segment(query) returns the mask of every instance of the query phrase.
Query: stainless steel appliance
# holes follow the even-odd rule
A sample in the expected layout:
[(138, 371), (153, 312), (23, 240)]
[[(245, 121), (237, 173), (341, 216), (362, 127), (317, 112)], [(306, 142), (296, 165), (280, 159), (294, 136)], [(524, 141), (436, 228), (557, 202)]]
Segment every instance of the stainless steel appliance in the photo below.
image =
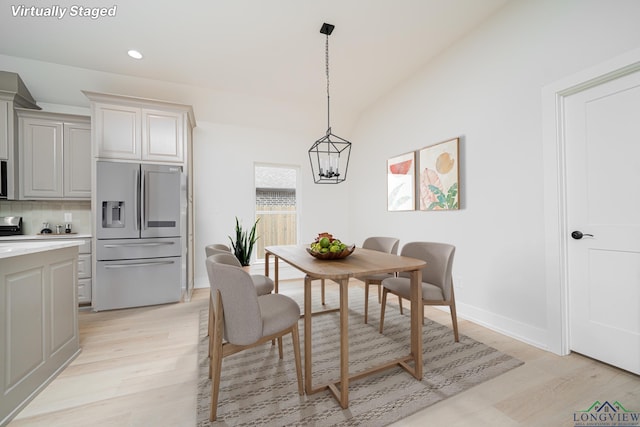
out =
[(22, 235), (22, 217), (12, 216), (10, 217), (0, 217), (0, 236)]
[(186, 245), (184, 233), (186, 220), (186, 180), (180, 166), (157, 165), (98, 161), (96, 171), (96, 238), (97, 266), (95, 288), (94, 310), (102, 310), (176, 302), (180, 300), (182, 289), (186, 282), (186, 263), (182, 262), (186, 254)]

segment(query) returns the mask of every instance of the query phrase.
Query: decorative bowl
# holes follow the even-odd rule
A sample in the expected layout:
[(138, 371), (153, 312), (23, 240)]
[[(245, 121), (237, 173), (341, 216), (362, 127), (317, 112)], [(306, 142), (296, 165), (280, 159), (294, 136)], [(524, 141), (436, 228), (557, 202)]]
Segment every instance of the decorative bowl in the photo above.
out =
[(309, 248), (306, 248), (307, 252), (314, 257), (318, 259), (325, 260), (332, 260), (345, 258), (355, 251), (355, 245), (350, 245), (340, 252), (331, 252), (321, 253), (313, 251)]

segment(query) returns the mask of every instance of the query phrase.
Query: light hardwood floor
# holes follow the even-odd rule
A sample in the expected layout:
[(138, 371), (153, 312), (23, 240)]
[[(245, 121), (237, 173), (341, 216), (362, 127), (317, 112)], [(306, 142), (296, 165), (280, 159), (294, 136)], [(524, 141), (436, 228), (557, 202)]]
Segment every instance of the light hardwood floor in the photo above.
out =
[[(97, 313), (85, 311), (80, 314), (80, 329), (82, 354), (63, 372), (10, 423), (9, 427), (28, 426), (66, 427), (83, 426), (162, 426), (191, 427), (195, 425), (197, 370), (196, 366), (198, 317), (200, 311), (207, 308), (209, 290), (195, 290), (192, 302)], [(627, 409), (640, 411), (640, 377), (576, 354), (560, 357), (507, 337), (467, 321), (459, 320), (460, 332), (522, 360), (526, 364), (509, 372), (423, 410), (398, 422), (394, 426), (574, 426), (573, 412), (587, 409), (596, 401), (620, 401)], [(450, 315), (435, 308), (425, 307), (425, 316), (450, 326)], [(281, 282), (281, 292), (286, 293), (287, 286), (302, 286), (301, 281)], [(359, 282), (354, 280), (354, 292), (364, 292)], [(334, 285), (327, 283), (327, 292), (338, 291)], [(374, 304), (369, 308), (373, 312), (379, 308)]]

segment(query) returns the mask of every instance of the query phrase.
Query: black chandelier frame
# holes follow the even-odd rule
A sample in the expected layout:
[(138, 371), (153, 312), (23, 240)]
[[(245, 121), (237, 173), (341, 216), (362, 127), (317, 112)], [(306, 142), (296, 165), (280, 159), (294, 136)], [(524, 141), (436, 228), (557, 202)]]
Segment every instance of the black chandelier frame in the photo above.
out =
[(315, 184), (337, 184), (346, 181), (351, 149), (351, 142), (332, 133), (330, 122), (329, 60), (329, 36), (332, 32), (335, 26), (330, 24), (324, 23), (321, 28), (320, 32), (326, 35), (326, 48), (325, 50), (327, 86), (327, 130), (325, 135), (314, 142), (308, 152)]

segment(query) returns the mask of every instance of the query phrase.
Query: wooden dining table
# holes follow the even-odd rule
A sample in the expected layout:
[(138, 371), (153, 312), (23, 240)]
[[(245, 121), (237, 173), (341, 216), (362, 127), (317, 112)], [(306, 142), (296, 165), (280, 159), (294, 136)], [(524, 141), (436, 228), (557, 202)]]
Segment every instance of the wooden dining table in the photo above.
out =
[[(278, 293), (279, 271), (279, 259), (305, 273), (304, 284), (304, 371), (305, 392), (309, 395), (328, 389), (338, 401), (342, 408), (349, 408), (349, 382), (378, 372), (399, 365), (420, 381), (423, 375), (422, 348), (422, 326), (424, 307), (422, 303), (421, 270), (427, 263), (422, 260), (360, 248), (356, 248), (351, 255), (343, 259), (329, 260), (318, 259), (307, 253), (306, 246), (287, 245), (265, 247), (265, 275), (269, 276), (269, 257), (274, 256), (274, 276), (275, 292)], [(348, 299), (349, 279), (375, 274), (394, 272), (409, 272), (411, 277), (411, 338), (409, 354), (353, 374), (349, 373)], [(312, 341), (311, 324), (313, 315), (339, 311), (340, 337), (340, 378), (314, 387), (312, 383)], [(325, 310), (318, 313), (311, 313), (311, 282), (318, 279), (335, 281), (339, 286), (339, 308), (334, 310)]]

